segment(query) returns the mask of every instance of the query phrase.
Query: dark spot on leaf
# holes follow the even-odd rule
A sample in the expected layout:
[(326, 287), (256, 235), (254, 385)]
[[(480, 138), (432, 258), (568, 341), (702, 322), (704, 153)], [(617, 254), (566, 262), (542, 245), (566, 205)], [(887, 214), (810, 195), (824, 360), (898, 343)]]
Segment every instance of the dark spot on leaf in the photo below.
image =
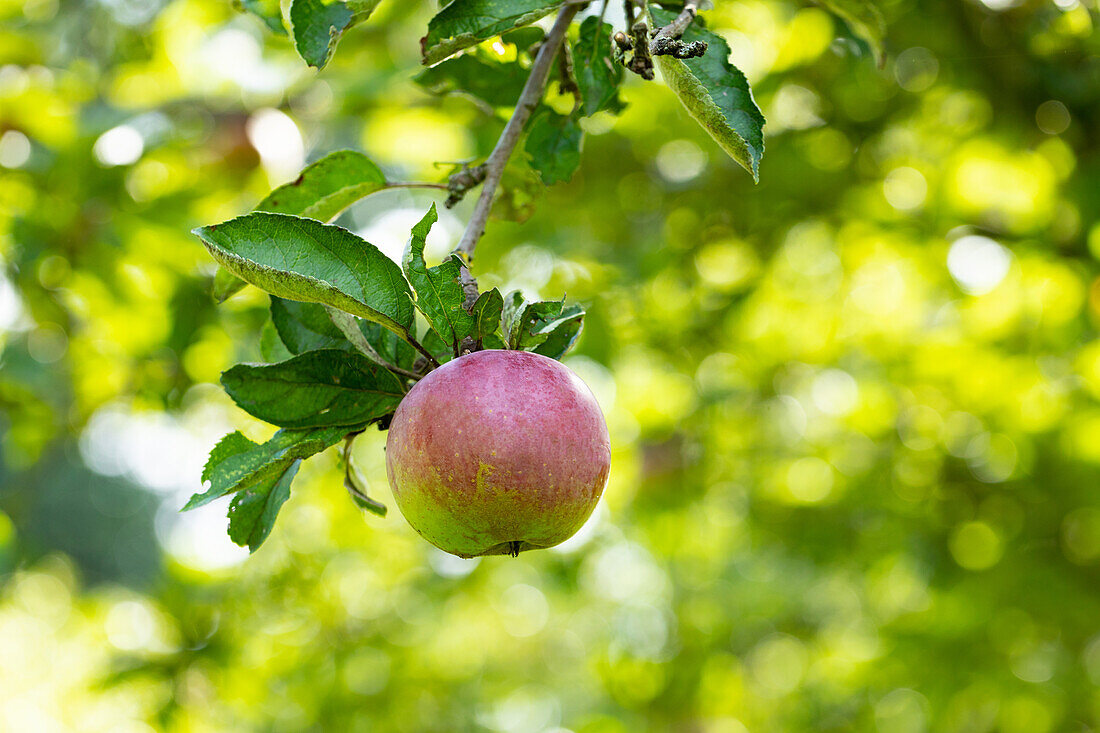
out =
[(304, 179), (304, 173), (299, 175), (299, 177), (290, 185), (296, 186), (300, 186)]

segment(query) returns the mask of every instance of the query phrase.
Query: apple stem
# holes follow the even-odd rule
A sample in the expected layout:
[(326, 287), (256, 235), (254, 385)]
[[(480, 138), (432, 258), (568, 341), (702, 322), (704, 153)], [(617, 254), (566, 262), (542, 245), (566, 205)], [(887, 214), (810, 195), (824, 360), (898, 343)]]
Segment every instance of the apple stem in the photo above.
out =
[(513, 541), (509, 543), (509, 554), (513, 557), (518, 557), (520, 551), (520, 547), (521, 543), (518, 541)]

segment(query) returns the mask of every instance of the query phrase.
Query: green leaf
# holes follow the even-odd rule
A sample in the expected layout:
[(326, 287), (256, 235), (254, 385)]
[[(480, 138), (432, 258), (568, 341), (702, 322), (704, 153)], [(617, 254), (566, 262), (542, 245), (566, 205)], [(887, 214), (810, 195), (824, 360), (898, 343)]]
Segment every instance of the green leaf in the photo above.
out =
[(356, 151), (342, 150), (331, 153), (304, 168), (296, 180), (278, 187), (256, 206), (255, 210), (273, 213), (293, 214), (326, 222), (330, 221), (351, 204), (386, 187), (385, 174), (366, 156)]
[(375, 323), (359, 320), (360, 329), (370, 344), (388, 363), (406, 369), (411, 369), (415, 362), (418, 354), (414, 348), (395, 334)]
[(554, 322), (561, 316), (564, 305), (563, 301), (542, 301), (526, 303), (512, 324), (512, 329), (509, 335), (509, 347), (515, 349), (530, 350), (542, 343), (547, 339), (549, 332), (542, 333), (543, 327)]
[(539, 172), (542, 182), (547, 185), (570, 180), (580, 163), (583, 131), (574, 117), (561, 115), (548, 109), (536, 116), (529, 124), (525, 150), (530, 157), (532, 167)]
[(348, 349), (352, 346), (332, 321), (324, 307), (320, 304), (295, 302), (272, 296), (270, 305), (271, 321), (281, 340), (291, 355), (298, 355), (308, 351), (324, 349)]
[[(319, 304), (290, 301), (272, 296), (271, 301), (271, 320), (268, 324), (274, 337), (280, 342), (282, 357), (278, 359), (264, 359), (269, 362), (284, 361), (295, 355), (313, 350), (334, 349), (353, 351), (354, 347), (332, 321), (326, 308)], [(359, 319), (355, 319), (367, 342), (390, 364), (408, 369), (414, 364), (417, 354), (414, 348), (391, 331), (375, 323)]]
[(517, 333), (517, 340), (523, 312), (528, 302), (519, 290), (514, 290), (503, 296), (501, 327), (504, 338), (507, 344), (511, 344), (513, 331)]
[(328, 63), (343, 32), (367, 19), (381, 0), (339, 0), (327, 4), (319, 0), (291, 0), (289, 15), (295, 46), (301, 56), (310, 65), (320, 69)]
[(422, 62), (426, 65), (432, 65), (447, 58), (456, 52), (513, 29), (525, 26), (545, 16), (561, 4), (562, 0), (454, 0), (440, 10), (429, 22), (427, 35), (421, 39)]
[(814, 0), (819, 4), (844, 20), (854, 33), (866, 41), (870, 47), (880, 68), (885, 67), (885, 57), (884, 44), (887, 28), (882, 14), (874, 0)]
[(290, 300), (321, 303), (376, 322), (407, 338), (414, 319), (410, 290), (398, 266), (375, 247), (343, 228), (291, 215), (256, 212), (222, 223), (193, 230), (218, 262), (238, 277), (274, 295)]
[(269, 320), (265, 322), (261, 330), (260, 341), (260, 353), (264, 361), (268, 363), (275, 363), (287, 360), (294, 355), (286, 346), (273, 323)]
[[(237, 472), (237, 463), (233, 460), (252, 451), (257, 448), (257, 444), (247, 438), (238, 430), (223, 437), (215, 446), (209, 455), (201, 476), (203, 482), (211, 481), (215, 488), (220, 478), (226, 487), (234, 486), (240, 480), (258, 467), (249, 463), (246, 471)], [(184, 510), (203, 505), (196, 503), (192, 498)]]
[(502, 326), (507, 348), (528, 350), (558, 359), (572, 347), (580, 333), (585, 312), (579, 305), (564, 306), (564, 301), (546, 301), (532, 302), (525, 300), (519, 291), (512, 291), (504, 298), (502, 318)]
[(482, 343), (482, 348), (487, 349), (502, 350), (507, 349), (507, 345), (499, 332), (496, 332), (485, 336)]
[(223, 267), (219, 266), (214, 276), (212, 288), (212, 296), (217, 303), (222, 303), (245, 287), (248, 284)]
[(203, 493), (194, 495), (181, 510), (185, 511), (205, 505), (218, 498), (260, 482), (278, 479), (294, 461), (307, 458), (342, 440), (349, 431), (347, 427), (307, 430), (280, 430), (264, 444), (254, 443), (238, 431), (225, 436), (212, 450), (202, 473), (202, 480), (211, 486)]
[(600, 22), (596, 16), (590, 16), (581, 23), (579, 37), (573, 48), (574, 74), (583, 99), (582, 110), (586, 117), (605, 109), (618, 113), (625, 106), (618, 98), (617, 92), (623, 78), (623, 67), (612, 59), (611, 36), (613, 29), (610, 24)]
[(347, 0), (347, 4), (353, 14), (353, 25), (366, 21), (382, 0)]
[[(503, 298), (497, 287), (480, 294), (470, 310), (475, 322), (474, 338), (479, 346), (484, 346), (486, 342), (496, 343), (492, 338), (499, 335), (503, 306)], [(503, 344), (502, 339), (499, 343)]]
[(280, 35), (288, 35), (284, 26), (279, 0), (239, 0), (241, 8), (262, 20), (269, 30)]
[(356, 352), (329, 349), (308, 352), (276, 364), (238, 364), (222, 374), (221, 381), (224, 389), (237, 404), (248, 413), (267, 422), (284, 427), (295, 428), (362, 425), (392, 412), (400, 401), (405, 391), (400, 378)]
[(524, 349), (541, 343), (545, 338), (539, 339), (536, 332), (543, 324), (548, 323), (561, 315), (564, 301), (527, 301), (519, 291), (512, 291), (505, 297), (502, 312), (502, 324), (503, 334), (509, 349)]
[[(306, 167), (295, 181), (276, 188), (255, 207), (254, 211), (291, 214), (329, 222), (354, 202), (387, 187), (384, 174), (371, 160), (361, 153), (349, 149), (331, 153)], [(213, 294), (217, 303), (223, 302), (248, 284), (221, 266), (215, 276)]]
[[(733, 159), (751, 173), (755, 181), (759, 181), (759, 164), (764, 151), (763, 128), (765, 120), (755, 102), (744, 74), (729, 63), (730, 48), (722, 37), (703, 28), (698, 17), (681, 37), (687, 42), (704, 41), (709, 45), (704, 56), (684, 60), (662, 55), (654, 59), (668, 85), (691, 115)], [(651, 5), (648, 10), (652, 17), (653, 27), (665, 26), (675, 18), (674, 14)]]
[(544, 30), (537, 26), (526, 26), (501, 33), (501, 40), (505, 43), (510, 44), (515, 46), (518, 52), (527, 52), (544, 39), (546, 34)]
[(422, 344), (436, 359), (441, 364), (451, 360), (455, 358), (454, 347), (443, 341), (437, 332), (430, 328), (421, 340)]
[(255, 552), (269, 535), (273, 527), (279, 511), (289, 497), (291, 484), (299, 468), (301, 460), (292, 463), (282, 474), (254, 484), (238, 492), (231, 501), (228, 514), (229, 520), (228, 535), (235, 544), (248, 547), (251, 554)]
[(469, 95), (493, 107), (514, 106), (520, 95), (527, 78), (529, 71), (516, 62), (503, 63), (489, 59), (486, 54), (468, 53), (424, 70), (414, 77), (414, 82), (433, 94), (441, 95), (455, 93)]
[[(255, 207), (254, 211), (290, 214), (316, 219), (325, 222), (330, 221), (351, 204), (369, 195), (387, 187), (384, 174), (371, 160), (361, 153), (349, 150), (335, 151), (304, 168), (296, 180), (277, 188)], [(213, 292), (216, 302), (221, 303), (243, 288), (247, 283), (220, 266), (215, 276)]]
[(338, 1), (327, 5), (318, 0), (292, 0), (290, 7), (289, 16), (295, 46), (300, 56), (311, 66), (321, 69), (329, 62), (341, 34), (352, 24), (353, 14), (346, 3)]
[(291, 0), (289, 14), (292, 33), (298, 54), (310, 65), (320, 69), (328, 63), (343, 32), (368, 18), (381, 0), (356, 0), (338, 1), (326, 4), (319, 0)]
[(579, 336), (583, 326), (584, 309), (578, 305), (574, 304), (564, 308), (558, 316), (548, 321), (534, 324), (534, 338), (542, 341), (533, 347), (523, 346), (535, 352), (554, 359), (560, 359), (574, 344)]
[(439, 265), (427, 268), (423, 255), (427, 236), (438, 217), (434, 202), (426, 215), (412, 230), (412, 235), (403, 257), (403, 269), (416, 294), (416, 306), (424, 315), (432, 327), (452, 349), (457, 352), (457, 344), (464, 336), (473, 334), (476, 329), (475, 319), (464, 307), (465, 294), (460, 281), (461, 260), (453, 256)]

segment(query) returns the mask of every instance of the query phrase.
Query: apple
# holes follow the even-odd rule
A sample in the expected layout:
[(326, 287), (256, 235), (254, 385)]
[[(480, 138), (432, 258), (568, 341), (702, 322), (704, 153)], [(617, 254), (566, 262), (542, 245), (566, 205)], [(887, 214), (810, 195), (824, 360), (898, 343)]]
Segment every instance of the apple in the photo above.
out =
[(605, 420), (593, 393), (573, 371), (557, 361), (534, 353), (512, 350), (483, 350), (459, 357), (430, 372), (413, 387), (398, 406), (389, 428), (386, 450), (387, 472), (396, 503), (412, 527), (434, 546), (460, 557), (506, 554), (555, 546), (572, 536), (587, 520), (602, 495), (610, 470), (610, 442)]

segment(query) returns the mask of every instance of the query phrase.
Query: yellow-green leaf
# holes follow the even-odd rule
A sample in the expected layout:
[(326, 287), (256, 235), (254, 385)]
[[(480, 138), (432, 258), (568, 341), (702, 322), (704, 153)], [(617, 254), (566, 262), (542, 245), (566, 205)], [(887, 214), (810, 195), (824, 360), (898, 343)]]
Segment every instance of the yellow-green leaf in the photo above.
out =
[[(666, 83), (673, 90), (689, 113), (733, 159), (750, 172), (755, 180), (759, 181), (759, 166), (764, 150), (763, 128), (765, 120), (754, 100), (748, 83), (743, 73), (729, 62), (730, 48), (722, 37), (701, 27), (701, 20), (697, 19), (682, 36), (685, 42), (703, 41), (708, 44), (706, 53), (701, 57), (682, 60), (664, 55), (654, 58)], [(649, 11), (654, 27), (662, 27), (676, 18), (674, 13), (650, 5)]]

